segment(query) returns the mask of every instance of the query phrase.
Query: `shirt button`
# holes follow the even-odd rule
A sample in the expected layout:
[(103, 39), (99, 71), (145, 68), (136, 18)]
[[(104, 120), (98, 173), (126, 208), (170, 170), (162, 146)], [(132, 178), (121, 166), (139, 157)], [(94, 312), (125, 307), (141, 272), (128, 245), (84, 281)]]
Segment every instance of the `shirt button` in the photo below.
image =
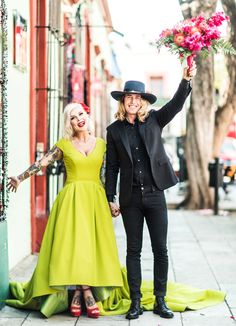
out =
[(136, 147), (136, 150), (138, 150), (138, 147)]
[(141, 190), (144, 190), (144, 187), (141, 187)]
[(140, 162), (140, 159), (136, 160), (139, 162)]
[(139, 171), (140, 175), (142, 172), (143, 171)]

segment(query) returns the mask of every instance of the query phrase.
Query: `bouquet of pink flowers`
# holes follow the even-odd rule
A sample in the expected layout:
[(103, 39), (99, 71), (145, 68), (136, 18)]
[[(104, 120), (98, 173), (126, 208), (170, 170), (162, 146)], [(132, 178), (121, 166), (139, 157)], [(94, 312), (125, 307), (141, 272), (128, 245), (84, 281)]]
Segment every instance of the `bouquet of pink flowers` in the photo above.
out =
[(166, 29), (160, 34), (160, 38), (156, 42), (157, 48), (160, 49), (163, 45), (167, 47), (171, 52), (178, 55), (181, 61), (187, 58), (187, 63), (189, 67), (191, 67), (193, 58), (198, 52), (205, 57), (212, 51), (217, 54), (221, 50), (227, 54), (236, 54), (236, 51), (233, 47), (231, 43), (220, 37), (221, 34), (219, 28), (225, 20), (227, 22), (229, 21), (229, 17), (222, 12), (218, 12), (213, 14), (210, 18), (206, 19), (201, 15), (183, 21), (174, 26), (172, 29)]

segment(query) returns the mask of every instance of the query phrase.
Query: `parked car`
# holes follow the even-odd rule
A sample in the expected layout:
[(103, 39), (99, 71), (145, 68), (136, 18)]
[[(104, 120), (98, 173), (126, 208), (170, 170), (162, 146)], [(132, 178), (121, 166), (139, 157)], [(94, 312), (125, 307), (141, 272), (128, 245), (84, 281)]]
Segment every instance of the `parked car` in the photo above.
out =
[(230, 177), (230, 178), (232, 182), (235, 178), (236, 174), (236, 139), (231, 137), (226, 137), (221, 147), (220, 155), (220, 159), (224, 165), (225, 175), (226, 176)]

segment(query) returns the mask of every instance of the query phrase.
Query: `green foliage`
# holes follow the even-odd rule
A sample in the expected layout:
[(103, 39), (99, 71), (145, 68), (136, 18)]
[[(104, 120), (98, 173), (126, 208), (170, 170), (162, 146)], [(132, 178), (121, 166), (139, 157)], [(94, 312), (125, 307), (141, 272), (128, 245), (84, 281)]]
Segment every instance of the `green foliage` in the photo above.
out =
[(223, 38), (219, 38), (221, 39), (215, 40), (212, 43), (212, 48), (214, 52), (215, 53), (219, 53), (217, 52), (221, 51), (225, 54), (236, 55), (236, 51), (233, 46), (230, 42), (223, 39)]

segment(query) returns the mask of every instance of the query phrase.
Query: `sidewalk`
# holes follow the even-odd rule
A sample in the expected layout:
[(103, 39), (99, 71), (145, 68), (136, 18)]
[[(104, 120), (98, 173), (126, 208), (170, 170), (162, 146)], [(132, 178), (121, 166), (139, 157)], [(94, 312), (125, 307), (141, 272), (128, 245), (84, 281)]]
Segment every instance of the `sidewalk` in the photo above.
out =
[[(219, 200), (218, 205), (219, 211), (219, 215), (225, 215), (229, 214), (226, 212), (235, 212), (236, 215), (236, 183), (234, 184), (230, 184), (227, 188), (229, 192), (226, 195), (221, 187), (220, 187), (218, 191)], [(184, 185), (179, 184), (167, 190), (166, 191), (166, 199), (168, 204), (168, 208), (171, 209), (175, 209), (184, 199), (184, 191), (183, 189)]]
[[(175, 313), (175, 317), (170, 320), (163, 319), (151, 312), (145, 312), (138, 320), (130, 321), (126, 320), (124, 315), (120, 316), (101, 317), (97, 320), (92, 320), (83, 316), (78, 319), (72, 317), (67, 313), (54, 316), (49, 319), (44, 318), (37, 312), (23, 311), (8, 307), (3, 308), (0, 312), (0, 326), (26, 326), (30, 325), (35, 326), (44, 324), (47, 325), (77, 325), (128, 326), (211, 326), (221, 326), (236, 325), (235, 319), (236, 313), (236, 212), (225, 216), (213, 216), (200, 211), (169, 210), (169, 237), (168, 242), (170, 263), (169, 274), (169, 280), (187, 284), (196, 287), (206, 289), (219, 289), (227, 292), (226, 301), (216, 306), (196, 311), (187, 311), (183, 313)], [(34, 268), (37, 256), (29, 256), (11, 271), (10, 278), (16, 280), (28, 280)], [(147, 230), (145, 227), (142, 258), (143, 278), (148, 279), (152, 279), (152, 253)], [(121, 218), (116, 218), (114, 222), (121, 263), (125, 265), (125, 237)]]

